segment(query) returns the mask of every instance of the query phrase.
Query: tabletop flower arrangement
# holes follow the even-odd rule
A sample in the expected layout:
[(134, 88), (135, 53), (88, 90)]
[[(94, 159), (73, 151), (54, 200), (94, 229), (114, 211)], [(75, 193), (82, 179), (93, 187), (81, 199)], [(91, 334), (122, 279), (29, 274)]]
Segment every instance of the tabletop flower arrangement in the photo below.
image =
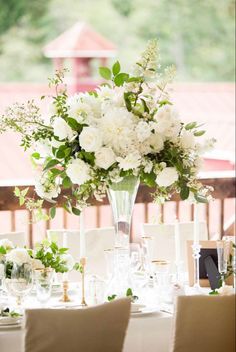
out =
[[(183, 123), (169, 98), (168, 84), (172, 82), (175, 72), (174, 67), (167, 67), (162, 74), (160, 67), (157, 42), (154, 40), (149, 43), (146, 49), (134, 66), (132, 74), (123, 72), (118, 61), (113, 64), (112, 68), (100, 67), (100, 74), (106, 81), (93, 92), (79, 93), (69, 97), (66, 87), (63, 83), (64, 72), (56, 72), (49, 85), (55, 87), (55, 95), (50, 98), (50, 114), (43, 117), (33, 100), (21, 105), (15, 104), (7, 110), (1, 121), (0, 132), (12, 130), (22, 134), (22, 146), (26, 149), (31, 148), (33, 161), (40, 171), (36, 181), (35, 190), (39, 197), (52, 203), (50, 214), (55, 217), (56, 203), (62, 187), (70, 190), (64, 198), (64, 209), (77, 215), (88, 204), (90, 196), (95, 196), (97, 200), (102, 200), (109, 186), (128, 176), (137, 176), (142, 183), (155, 188), (154, 199), (161, 202), (169, 199), (174, 192), (179, 193), (182, 200), (192, 197), (199, 202), (206, 202), (209, 197), (209, 189), (203, 186), (197, 179), (197, 174), (201, 165), (201, 154), (212, 145), (213, 140), (201, 141), (200, 137), (205, 133), (196, 122)], [(20, 198), (21, 204), (25, 203), (28, 209), (41, 208), (43, 202), (34, 200), (18, 189), (15, 194)]]

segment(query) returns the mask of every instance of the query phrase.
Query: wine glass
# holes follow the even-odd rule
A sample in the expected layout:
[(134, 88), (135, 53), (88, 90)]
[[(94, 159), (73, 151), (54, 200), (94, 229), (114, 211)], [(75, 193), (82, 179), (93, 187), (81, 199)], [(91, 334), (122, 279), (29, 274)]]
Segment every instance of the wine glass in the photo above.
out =
[(5, 286), (8, 292), (12, 295), (16, 297), (17, 306), (19, 307), (19, 310), (21, 310), (22, 302), (23, 297), (30, 293), (31, 290), (33, 285), (33, 274), (32, 267), (30, 264), (26, 263), (20, 265), (15, 263), (13, 263), (10, 272), (9, 271), (9, 267), (5, 269), (8, 270), (5, 280), (4, 279)]
[(227, 272), (227, 266), (229, 255), (230, 247), (230, 243), (229, 241), (219, 240), (221, 241), (217, 241), (217, 246), (218, 264), (218, 269), (220, 274), (221, 280), (221, 285), (222, 287), (225, 286), (225, 276)]
[(35, 269), (34, 274), (35, 278), (36, 294), (37, 300), (42, 304), (44, 304), (51, 298), (52, 284), (54, 272), (51, 268), (44, 268), (42, 269)]

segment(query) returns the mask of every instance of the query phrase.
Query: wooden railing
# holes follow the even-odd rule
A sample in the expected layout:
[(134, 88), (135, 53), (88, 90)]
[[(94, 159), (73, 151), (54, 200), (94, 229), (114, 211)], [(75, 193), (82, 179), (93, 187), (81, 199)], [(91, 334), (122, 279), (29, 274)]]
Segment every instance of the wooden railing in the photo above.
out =
[[(214, 190), (212, 194), (215, 200), (219, 203), (217, 211), (211, 209), (211, 203), (204, 205), (205, 218), (210, 236), (212, 233), (211, 229), (212, 215), (216, 219), (213, 221), (219, 221), (219, 232), (221, 236), (228, 233), (225, 227), (226, 222), (225, 210), (233, 216), (235, 210), (234, 206), (235, 194), (235, 178), (233, 172), (218, 172), (216, 173), (207, 173), (201, 175), (201, 182), (206, 185), (212, 186)], [(0, 181), (0, 225), (1, 223), (1, 212), (10, 212), (10, 230), (13, 231), (17, 230), (16, 221), (17, 212), (26, 208), (19, 206), (18, 200), (14, 195), (14, 189), (16, 185), (21, 189), (29, 186), (29, 195), (33, 196), (34, 192), (33, 182), (29, 181), (15, 183), (4, 183)], [(152, 197), (151, 193), (155, 190), (142, 185), (140, 185), (136, 201), (136, 203), (143, 203), (143, 219), (138, 219), (143, 222), (147, 222), (150, 220), (149, 211), (149, 204), (152, 203)], [(96, 219), (95, 223), (96, 227), (100, 227), (101, 223), (101, 206), (108, 204), (108, 200), (106, 197), (102, 203), (92, 199), (91, 204), (95, 209), (95, 215)], [(174, 204), (175, 210), (174, 208), (175, 216), (181, 220), (180, 210), (182, 202), (177, 194), (174, 194), (171, 200)], [(33, 229), (33, 225), (31, 219), (31, 213), (27, 210), (28, 222), (28, 228), (29, 244), (32, 245), (34, 236)], [(62, 228), (68, 228), (68, 214), (63, 209), (62, 216)], [(160, 216), (159, 219), (163, 222), (166, 218), (166, 205), (161, 205), (159, 211)], [(63, 197), (68, 192), (65, 190), (60, 194), (58, 206), (61, 206)], [(190, 216), (189, 220), (193, 220), (193, 205), (189, 205), (190, 209)], [(46, 230), (51, 227), (51, 222), (47, 221), (45, 225)], [(51, 205), (45, 202), (45, 212), (48, 212), (48, 209)], [(8, 232), (1, 225), (0, 232)], [(226, 204), (229, 200), (231, 202)]]

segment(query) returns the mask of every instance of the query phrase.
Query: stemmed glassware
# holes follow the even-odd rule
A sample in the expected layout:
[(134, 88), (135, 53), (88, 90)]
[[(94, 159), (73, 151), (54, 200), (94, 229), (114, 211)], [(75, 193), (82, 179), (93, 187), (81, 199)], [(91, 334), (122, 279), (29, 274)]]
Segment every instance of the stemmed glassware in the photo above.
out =
[(225, 285), (225, 276), (227, 272), (227, 267), (230, 249), (230, 241), (220, 240), (221, 241), (217, 241), (217, 246), (218, 264), (218, 270), (219, 270), (222, 287)]
[[(33, 274), (32, 267), (31, 265), (27, 263), (19, 265), (13, 262), (10, 274), (8, 272), (7, 274), (4, 283), (7, 290), (11, 295), (15, 296), (17, 301), (17, 305), (19, 308), (20, 311), (22, 307), (22, 301), (23, 297), (30, 293), (31, 290), (33, 285)], [(5, 269), (8, 270), (8, 268)]]
[(45, 304), (49, 299), (51, 297), (52, 285), (54, 271), (52, 269), (48, 268), (45, 268), (41, 269), (35, 269), (34, 274), (35, 278), (36, 294), (38, 300), (41, 304)]

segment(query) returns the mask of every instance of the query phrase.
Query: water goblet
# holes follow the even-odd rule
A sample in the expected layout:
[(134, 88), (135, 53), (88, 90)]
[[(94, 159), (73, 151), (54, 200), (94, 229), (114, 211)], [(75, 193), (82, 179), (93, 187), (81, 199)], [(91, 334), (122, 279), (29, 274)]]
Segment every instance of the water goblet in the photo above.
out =
[(221, 241), (217, 241), (217, 246), (218, 264), (218, 268), (220, 275), (221, 285), (222, 287), (225, 286), (225, 276), (227, 272), (227, 267), (230, 249), (230, 241), (219, 240)]
[(36, 295), (37, 299), (42, 305), (46, 303), (50, 298), (51, 297), (52, 285), (54, 271), (50, 268), (44, 268), (42, 269), (35, 269), (34, 273), (35, 279)]

